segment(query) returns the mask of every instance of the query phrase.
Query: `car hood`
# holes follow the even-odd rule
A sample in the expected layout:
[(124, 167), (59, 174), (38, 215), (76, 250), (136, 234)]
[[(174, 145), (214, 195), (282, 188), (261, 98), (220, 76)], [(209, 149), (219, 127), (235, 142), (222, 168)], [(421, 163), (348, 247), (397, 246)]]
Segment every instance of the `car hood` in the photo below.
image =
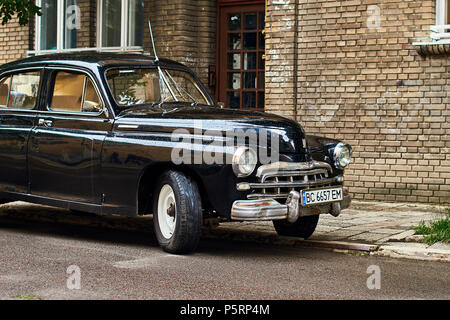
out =
[(219, 133), (224, 136), (232, 133), (236, 134), (250, 130), (254, 130), (258, 137), (268, 133), (268, 141), (275, 136), (278, 140), (280, 153), (289, 153), (302, 154), (306, 153), (306, 143), (304, 131), (300, 124), (290, 119), (269, 113), (252, 111), (245, 111), (205, 106), (193, 106), (177, 103), (158, 106), (139, 107), (126, 110), (119, 114), (115, 122), (114, 129), (117, 132), (137, 131), (141, 132), (164, 133), (169, 134), (183, 130), (195, 135), (201, 134), (205, 136), (215, 136)]

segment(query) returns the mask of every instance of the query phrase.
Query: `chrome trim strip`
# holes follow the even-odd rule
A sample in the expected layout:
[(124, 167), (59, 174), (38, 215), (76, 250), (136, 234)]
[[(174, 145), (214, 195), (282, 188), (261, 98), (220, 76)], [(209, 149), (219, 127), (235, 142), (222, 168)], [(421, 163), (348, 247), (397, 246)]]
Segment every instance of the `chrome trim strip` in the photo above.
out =
[(238, 200), (234, 202), (232, 207), (231, 214), (231, 218), (235, 220), (253, 221), (278, 220), (287, 219), (288, 213), (288, 209), (287, 205), (283, 205), (272, 199), (265, 199), (263, 200)]
[(293, 177), (306, 176), (320, 174), (325, 174), (328, 178), (328, 171), (325, 169), (313, 169), (315, 170), (299, 171), (284, 171), (271, 175), (272, 174), (263, 175), (265, 176), (261, 179), (263, 184), (266, 180), (270, 178), (285, 177)]
[(287, 197), (286, 204), (282, 204), (270, 198), (255, 200), (238, 200), (233, 203), (231, 214), (231, 219), (242, 221), (257, 221), (280, 220), (286, 219), (293, 224), (299, 217), (323, 214), (331, 214), (336, 216), (340, 214), (341, 210), (349, 207), (351, 200), (350, 194), (345, 195), (346, 191), (344, 188), (344, 196), (343, 200), (333, 203), (324, 203), (313, 206), (306, 207), (302, 207), (300, 203), (300, 193), (292, 190)]
[(253, 193), (255, 194), (251, 194), (247, 195), (247, 198), (251, 200), (258, 199), (267, 199), (265, 198), (280, 199), (287, 198), (289, 194), (287, 193), (272, 194), (266, 193)]
[(122, 124), (118, 125), (118, 128), (121, 129), (135, 129), (139, 128), (139, 125), (123, 125)]
[(263, 183), (249, 183), (251, 189), (255, 189), (276, 188), (294, 188), (298, 187), (302, 188), (304, 187), (308, 188), (321, 185), (333, 183), (338, 181), (338, 177), (336, 177), (314, 181), (306, 182), (295, 182)]
[(309, 162), (292, 163), (288, 162), (278, 162), (270, 164), (260, 166), (257, 171), (256, 176), (264, 181), (266, 176), (271, 175), (275, 175), (289, 171), (296, 171), (294, 172), (300, 171), (311, 170), (321, 168), (327, 169), (331, 173), (333, 173), (333, 169), (331, 165), (325, 162), (313, 161)]

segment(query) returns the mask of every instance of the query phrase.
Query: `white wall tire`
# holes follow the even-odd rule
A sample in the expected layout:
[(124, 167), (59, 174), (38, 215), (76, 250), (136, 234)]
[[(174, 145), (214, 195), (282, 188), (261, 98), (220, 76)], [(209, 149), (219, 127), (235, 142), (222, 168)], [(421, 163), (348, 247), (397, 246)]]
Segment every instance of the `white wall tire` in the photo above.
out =
[(154, 231), (159, 244), (165, 251), (176, 254), (184, 254), (189, 253), (195, 250), (200, 239), (202, 219), (202, 207), (200, 194), (196, 183), (183, 173), (175, 171), (166, 171), (159, 179), (153, 194), (153, 209)]
[(166, 239), (170, 239), (173, 235), (175, 231), (176, 221), (176, 208), (175, 195), (171, 186), (167, 184), (162, 187), (158, 196), (158, 202), (157, 211), (159, 224), (161, 233)]

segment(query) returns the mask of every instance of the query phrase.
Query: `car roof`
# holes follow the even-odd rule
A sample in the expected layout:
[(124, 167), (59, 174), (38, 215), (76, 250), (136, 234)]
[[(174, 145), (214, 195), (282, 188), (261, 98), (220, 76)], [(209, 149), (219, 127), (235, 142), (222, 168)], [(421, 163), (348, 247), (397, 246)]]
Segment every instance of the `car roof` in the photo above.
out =
[[(45, 64), (53, 64), (89, 67), (92, 68), (104, 67), (125, 66), (150, 65), (155, 65), (155, 58), (149, 55), (142, 53), (117, 53), (109, 52), (87, 51), (82, 52), (62, 53), (49, 54), (33, 56), (28, 58), (22, 59), (5, 64), (1, 66), (1, 69), (10, 69), (22, 67), (30, 67)], [(170, 66), (185, 67), (182, 64), (168, 59), (160, 59), (158, 63), (162, 66)]]

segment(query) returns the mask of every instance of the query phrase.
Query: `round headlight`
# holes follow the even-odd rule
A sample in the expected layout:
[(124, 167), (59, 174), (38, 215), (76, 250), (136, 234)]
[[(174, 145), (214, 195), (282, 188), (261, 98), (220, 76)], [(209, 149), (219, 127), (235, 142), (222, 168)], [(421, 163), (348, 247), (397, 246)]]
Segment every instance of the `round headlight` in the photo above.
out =
[(237, 177), (246, 177), (252, 174), (256, 167), (257, 163), (257, 155), (254, 150), (244, 146), (238, 148), (234, 154), (233, 158), (232, 163), (233, 170)]
[(350, 146), (342, 143), (340, 143), (335, 147), (334, 152), (334, 158), (335, 166), (340, 169), (344, 169), (349, 166), (350, 163), (352, 158), (352, 150)]

